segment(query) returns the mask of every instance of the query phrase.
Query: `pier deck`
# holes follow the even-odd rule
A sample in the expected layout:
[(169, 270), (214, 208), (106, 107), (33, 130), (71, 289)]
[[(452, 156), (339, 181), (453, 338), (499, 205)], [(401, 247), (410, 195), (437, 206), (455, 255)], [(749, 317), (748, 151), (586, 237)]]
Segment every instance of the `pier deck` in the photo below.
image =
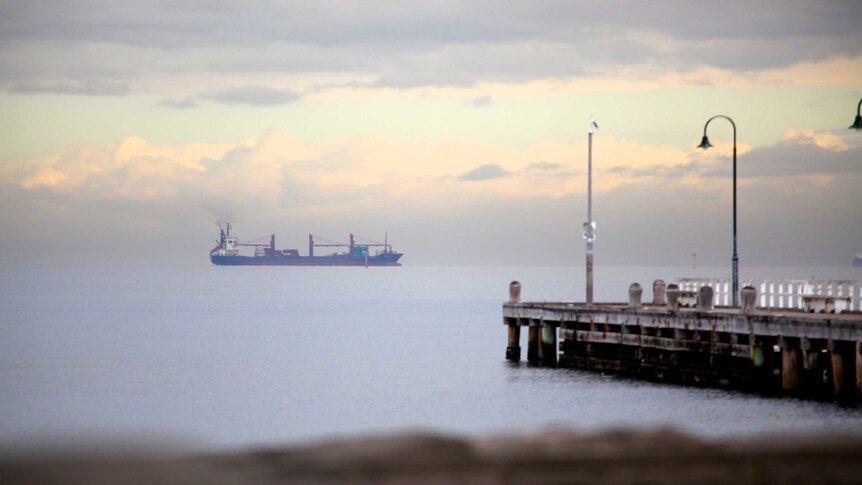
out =
[(520, 327), (528, 327), (527, 361), (535, 364), (583, 368), (675, 383), (741, 389), (773, 395), (789, 395), (850, 403), (862, 403), (862, 313), (854, 311), (839, 313), (814, 313), (801, 310), (753, 308), (754, 294), (743, 295), (749, 302), (746, 308), (712, 307), (712, 291), (707, 289), (695, 308), (679, 307), (677, 293), (667, 302), (640, 304), (640, 292), (627, 303), (521, 302), (519, 288), (503, 306), (503, 320), (509, 331), (509, 342), (506, 353), (508, 360), (520, 360)]

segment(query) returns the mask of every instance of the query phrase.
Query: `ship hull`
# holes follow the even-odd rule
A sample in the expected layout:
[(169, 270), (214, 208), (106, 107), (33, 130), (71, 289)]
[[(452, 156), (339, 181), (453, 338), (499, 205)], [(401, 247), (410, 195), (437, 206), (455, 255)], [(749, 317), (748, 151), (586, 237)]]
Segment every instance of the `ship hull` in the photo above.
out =
[(349, 255), (307, 256), (282, 256), (282, 255), (263, 257), (232, 255), (210, 255), (211, 262), (216, 265), (235, 266), (367, 266), (402, 266), (398, 261), (401, 257), (402, 253), (388, 253), (367, 257), (354, 257)]

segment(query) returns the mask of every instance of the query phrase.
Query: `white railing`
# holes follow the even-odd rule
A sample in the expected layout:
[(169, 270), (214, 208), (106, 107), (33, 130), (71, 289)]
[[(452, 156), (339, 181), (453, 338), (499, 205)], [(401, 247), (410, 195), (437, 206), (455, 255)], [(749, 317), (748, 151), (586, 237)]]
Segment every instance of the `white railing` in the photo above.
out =
[[(678, 278), (671, 281), (678, 285), (681, 291), (697, 291), (704, 286), (710, 286), (713, 290), (713, 306), (730, 306), (732, 302), (731, 295), (731, 284), (730, 279), (718, 278)], [(742, 287), (749, 283), (745, 282)]]
[(758, 290), (759, 306), (766, 308), (781, 308), (800, 309), (804, 308), (804, 297), (816, 296), (849, 299), (848, 309), (854, 311), (862, 311), (862, 286), (859, 282), (847, 280), (762, 280)]
[[(758, 291), (758, 307), (762, 308), (787, 309), (804, 309), (805, 297), (828, 297), (848, 300), (847, 309), (853, 311), (862, 311), (862, 284), (856, 281), (844, 280), (788, 280), (764, 279), (756, 286), (749, 280), (742, 282), (740, 288), (747, 286), (754, 286)], [(731, 301), (730, 280), (721, 278), (678, 278), (671, 281), (676, 283), (681, 291), (697, 291), (700, 287), (708, 285), (714, 289), (714, 306), (729, 306)]]

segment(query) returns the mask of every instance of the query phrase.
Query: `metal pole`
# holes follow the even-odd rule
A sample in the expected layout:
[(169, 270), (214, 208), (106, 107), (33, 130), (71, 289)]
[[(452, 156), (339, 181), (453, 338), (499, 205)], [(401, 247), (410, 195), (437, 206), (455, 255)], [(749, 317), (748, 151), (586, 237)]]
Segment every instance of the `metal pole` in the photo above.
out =
[(736, 135), (736, 128), (732, 121), (734, 134), (733, 149), (733, 243), (732, 266), (732, 303), (735, 308), (739, 306), (739, 288), (738, 265), (737, 240), (737, 158)]
[(707, 148), (710, 146), (707, 140), (707, 128), (710, 122), (717, 118), (721, 118), (725, 119), (731, 123), (733, 130), (733, 242), (732, 265), (732, 303), (734, 308), (739, 306), (738, 258), (737, 247), (737, 131), (735, 123), (730, 117), (723, 115), (717, 115), (712, 117), (705, 123), (702, 147)]
[(594, 238), (592, 228), (592, 192), (591, 188), (592, 184), (592, 144), (593, 130), (591, 125), (588, 137), (588, 216), (587, 227), (585, 228), (586, 234), (586, 304), (593, 304), (593, 240)]

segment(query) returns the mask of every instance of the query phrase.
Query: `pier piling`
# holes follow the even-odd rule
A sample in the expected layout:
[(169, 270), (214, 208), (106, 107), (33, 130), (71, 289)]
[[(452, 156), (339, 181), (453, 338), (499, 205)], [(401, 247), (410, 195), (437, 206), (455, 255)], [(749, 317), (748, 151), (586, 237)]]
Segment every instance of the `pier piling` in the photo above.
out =
[(786, 393), (791, 394), (795, 394), (799, 385), (799, 364), (798, 339), (783, 337), (780, 340), (780, 344), (782, 355), (781, 371), (782, 377), (782, 390)]
[[(508, 324), (508, 343), (506, 351), (506, 360), (519, 361), (521, 352), (520, 343), (520, 326), (517, 321)], [(517, 281), (512, 281), (509, 286), (509, 303), (520, 303), (521, 284)]]
[(521, 352), (520, 343), (520, 326), (516, 324), (510, 324), (508, 327), (508, 345), (506, 351), (506, 360), (519, 361)]
[(857, 405), (862, 406), (862, 341), (858, 341), (860, 342), (856, 342), (855, 349), (856, 390), (857, 400)]
[(542, 322), (541, 327), (541, 360), (543, 365), (550, 367), (557, 367), (557, 329), (549, 321), (548, 323)]
[(527, 361), (530, 363), (536, 364), (540, 362), (540, 357), (539, 353), (541, 348), (539, 340), (540, 336), (540, 330), (538, 325), (531, 321), (528, 328), (528, 340)]
[(845, 341), (831, 340), (828, 345), (831, 356), (833, 388), (833, 396), (836, 401), (845, 402), (849, 400), (855, 400), (857, 404), (862, 404), (862, 394), (858, 394), (858, 375), (856, 361), (859, 358), (856, 356), (859, 342), (849, 342)]

